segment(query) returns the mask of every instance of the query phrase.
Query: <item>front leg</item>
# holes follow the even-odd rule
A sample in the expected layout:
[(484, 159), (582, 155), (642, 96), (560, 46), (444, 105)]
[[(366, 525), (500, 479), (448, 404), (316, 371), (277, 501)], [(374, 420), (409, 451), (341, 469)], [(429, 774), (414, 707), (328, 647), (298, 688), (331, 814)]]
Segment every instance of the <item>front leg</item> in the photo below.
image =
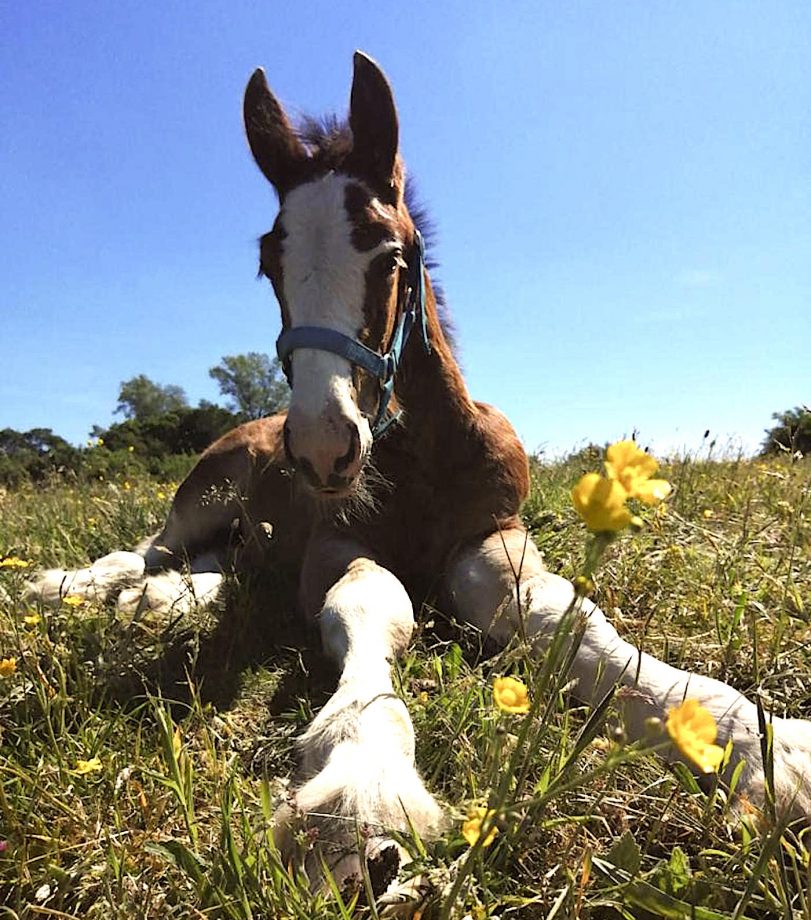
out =
[[(306, 782), (295, 792), (292, 808), (282, 815), (280, 841), (283, 850), (290, 853), (295, 812), (304, 815), (308, 830), (317, 829), (317, 846), (304, 864), (314, 879), (322, 856), (339, 883), (351, 876), (360, 876), (360, 858), (374, 856), (385, 870), (379, 884), (384, 889), (399, 867), (399, 854), (388, 836), (393, 831), (408, 833), (412, 827), (422, 836), (435, 833), (441, 822), (441, 810), (424, 786), (414, 766), (414, 731), (405, 705), (393, 690), (390, 661), (407, 648), (414, 626), (412, 604), (402, 584), (357, 544), (328, 534), (311, 541), (302, 575), (302, 597), (305, 609), (315, 613), (325, 649), (341, 670), (338, 688), (300, 740)], [(358, 839), (365, 840), (365, 853), (359, 853)]]
[[(519, 629), (519, 614), (523, 620), (524, 634), (540, 647), (552, 636), (575, 601), (584, 620), (584, 632), (572, 664), (571, 675), (576, 681), (574, 695), (586, 703), (596, 704), (614, 684), (631, 688), (622, 697), (622, 711), (630, 740), (643, 738), (649, 717), (666, 718), (668, 710), (688, 698), (696, 698), (716, 719), (719, 745), (733, 741), (733, 753), (727, 776), (741, 758), (746, 762), (736, 790), (762, 806), (765, 784), (756, 706), (731, 687), (717, 680), (675, 668), (643, 652), (621, 639), (600, 609), (588, 599), (576, 600), (572, 583), (545, 570), (537, 549), (523, 530), (516, 529), (494, 534), (459, 555), (450, 570), (446, 585), (458, 614), (504, 645)], [(788, 816), (811, 820), (811, 721), (772, 718), (775, 791), (778, 808)], [(521, 604), (516, 603), (515, 573), (519, 573)], [(681, 759), (677, 749), (665, 752), (666, 760)]]

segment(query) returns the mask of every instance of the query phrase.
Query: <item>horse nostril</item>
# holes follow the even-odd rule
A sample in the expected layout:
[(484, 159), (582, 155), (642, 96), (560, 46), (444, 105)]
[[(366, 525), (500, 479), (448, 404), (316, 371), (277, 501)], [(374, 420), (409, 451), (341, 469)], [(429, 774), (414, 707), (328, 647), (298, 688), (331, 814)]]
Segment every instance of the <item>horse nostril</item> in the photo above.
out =
[(347, 422), (347, 426), (350, 436), (350, 443), (348, 451), (341, 457), (336, 460), (334, 464), (334, 469), (335, 473), (342, 473), (356, 461), (360, 453), (360, 435), (358, 426)]
[(302, 475), (312, 487), (319, 489), (323, 488), (324, 483), (311, 462), (305, 458), (301, 458), (295, 462), (297, 473)]
[(283, 442), (284, 450), (287, 460), (292, 467), (308, 481), (310, 485), (316, 488), (321, 488), (323, 485), (321, 479), (312, 463), (305, 457), (298, 458), (294, 456), (290, 444), (290, 431), (286, 420), (283, 429)]

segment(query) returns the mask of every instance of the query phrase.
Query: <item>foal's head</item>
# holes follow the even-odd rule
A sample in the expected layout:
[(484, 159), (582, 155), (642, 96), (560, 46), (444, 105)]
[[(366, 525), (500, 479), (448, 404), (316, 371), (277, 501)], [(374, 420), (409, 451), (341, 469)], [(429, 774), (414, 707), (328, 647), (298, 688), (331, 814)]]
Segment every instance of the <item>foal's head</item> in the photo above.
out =
[[(413, 263), (416, 240), (415, 227), (404, 202), (404, 172), (398, 152), (398, 121), (391, 89), (381, 69), (360, 51), (355, 54), (348, 129), (297, 133), (258, 69), (250, 79), (245, 93), (244, 118), (250, 147), (257, 164), (278, 193), (280, 208), (272, 230), (261, 239), (260, 271), (271, 280), (281, 308), (284, 331), (305, 327), (333, 330), (380, 353), (387, 351), (403, 305), (409, 265)], [(304, 338), (287, 357), (292, 396), (285, 431), (285, 448), (289, 459), (314, 491), (324, 497), (343, 498), (351, 493), (372, 449), (372, 427), (381, 395), (380, 381), (340, 354), (309, 345)]]

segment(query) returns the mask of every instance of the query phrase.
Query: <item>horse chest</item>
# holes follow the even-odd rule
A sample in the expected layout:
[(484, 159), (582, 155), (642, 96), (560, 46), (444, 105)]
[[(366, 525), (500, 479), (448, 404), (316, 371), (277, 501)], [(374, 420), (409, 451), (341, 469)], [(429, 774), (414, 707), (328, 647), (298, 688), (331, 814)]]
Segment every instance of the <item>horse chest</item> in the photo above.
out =
[(490, 502), (482, 497), (483, 490), (475, 490), (464, 483), (461, 476), (455, 487), (447, 481), (435, 478), (413, 464), (407, 472), (402, 471), (373, 519), (352, 525), (348, 530), (352, 537), (361, 540), (385, 564), (406, 583), (424, 583), (433, 581), (443, 570), (451, 553), (471, 538), (493, 529), (497, 516)]

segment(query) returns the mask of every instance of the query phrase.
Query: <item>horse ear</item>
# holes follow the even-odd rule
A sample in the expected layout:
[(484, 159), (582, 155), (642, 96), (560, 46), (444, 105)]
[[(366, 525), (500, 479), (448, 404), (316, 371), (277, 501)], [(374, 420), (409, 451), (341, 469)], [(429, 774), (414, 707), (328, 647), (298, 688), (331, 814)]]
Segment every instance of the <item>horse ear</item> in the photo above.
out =
[(351, 94), (349, 121), (353, 136), (353, 157), (359, 170), (371, 180), (374, 187), (390, 200), (397, 198), (402, 177), (397, 155), (399, 134), (398, 119), (392, 91), (387, 79), (377, 63), (360, 51), (354, 53), (354, 73)]
[(257, 164), (265, 176), (281, 194), (296, 183), (308, 158), (306, 149), (295, 133), (281, 105), (268, 87), (263, 68), (258, 68), (252, 75), (246, 87), (243, 108), (244, 122), (250, 149)]

